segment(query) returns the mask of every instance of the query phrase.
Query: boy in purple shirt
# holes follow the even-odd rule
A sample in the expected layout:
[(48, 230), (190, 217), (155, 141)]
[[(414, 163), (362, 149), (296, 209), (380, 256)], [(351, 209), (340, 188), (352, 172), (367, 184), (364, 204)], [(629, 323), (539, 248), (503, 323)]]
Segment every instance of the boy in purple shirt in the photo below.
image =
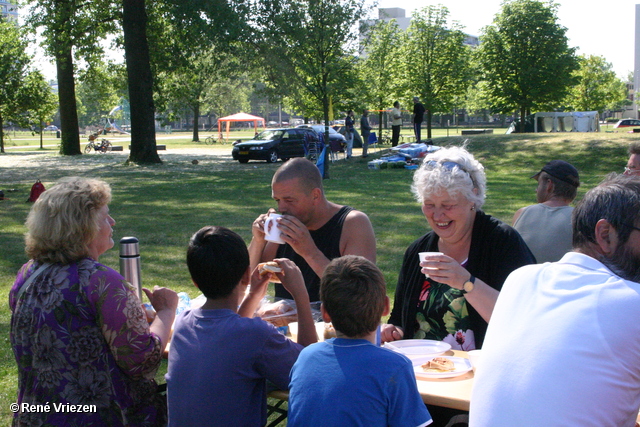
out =
[[(245, 243), (239, 235), (225, 228), (206, 226), (191, 237), (187, 254), (187, 263), (193, 282), (203, 293), (207, 299), (201, 308), (185, 310), (176, 320), (171, 344), (167, 374), (169, 421), (170, 426), (222, 425), (227, 426), (263, 426), (266, 422), (266, 381), (270, 381), (283, 390), (287, 388), (289, 372), (303, 346), (317, 341), (308, 295), (299, 269), (288, 259), (276, 259), (283, 272), (276, 274), (296, 302), (299, 324), (298, 344), (279, 333), (273, 325), (252, 316), (266, 292), (270, 275), (261, 276), (257, 268), (251, 273), (249, 266), (249, 256)], [(250, 291), (245, 293), (250, 282)]]

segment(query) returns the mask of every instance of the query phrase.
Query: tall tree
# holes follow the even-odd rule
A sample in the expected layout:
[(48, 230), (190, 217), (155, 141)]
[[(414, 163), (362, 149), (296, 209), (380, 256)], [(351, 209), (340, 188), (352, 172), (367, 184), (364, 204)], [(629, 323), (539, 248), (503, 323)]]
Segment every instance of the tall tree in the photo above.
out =
[[(400, 62), (400, 43), (402, 39), (400, 30), (395, 20), (387, 21), (381, 20), (367, 29), (363, 49), (363, 58), (358, 64), (357, 68), (361, 79), (366, 85), (365, 97), (363, 101), (371, 105), (380, 112), (388, 108), (400, 94), (399, 90), (401, 78), (398, 71)], [(378, 135), (382, 135), (383, 120), (379, 120), (379, 131)]]
[(23, 39), (21, 31), (13, 23), (0, 21), (0, 54), (0, 80), (2, 83), (0, 86), (0, 152), (4, 154), (4, 123), (11, 120), (15, 121), (19, 118), (22, 93), (24, 86), (24, 82), (29, 72), (29, 66), (30, 60), (25, 51), (27, 47), (27, 42)]
[(574, 73), (578, 81), (576, 85), (571, 88), (566, 103), (571, 106), (574, 110), (581, 111), (597, 111), (601, 114), (606, 109), (616, 109), (622, 106), (627, 100), (627, 93), (626, 85), (622, 80), (617, 77), (610, 64), (602, 56), (585, 55), (578, 57), (579, 67)]
[(199, 141), (199, 117), (203, 114), (214, 112), (216, 116), (220, 117), (227, 114), (242, 111), (248, 106), (248, 95), (250, 83), (246, 78), (246, 71), (240, 58), (229, 54), (220, 55), (218, 49), (214, 46), (190, 59), (181, 66), (160, 75), (163, 80), (160, 84), (166, 105), (165, 109), (177, 110), (181, 106), (186, 106), (190, 109), (194, 119), (194, 123), (192, 141)]
[[(482, 43), (479, 49), (479, 59), (484, 75), (484, 79), (488, 81), (489, 94), (497, 110), (505, 113), (518, 109), (522, 119), (535, 108), (547, 109), (559, 106), (576, 80), (573, 73), (578, 67), (574, 48), (569, 47), (565, 28), (558, 24), (557, 5), (550, 1), (548, 3), (536, 0), (511, 0), (503, 3), (501, 12), (497, 14), (492, 24), (483, 29)], [(521, 131), (524, 131), (524, 120), (520, 120)]]
[[(364, 3), (358, 0), (265, 0), (257, 3), (255, 18), (255, 30), (258, 38), (254, 43), (265, 60), (264, 65), (269, 71), (269, 83), (287, 89), (288, 94), (305, 93), (315, 100), (322, 109), (326, 128), (324, 140), (328, 142), (329, 113), (331, 101), (340, 99), (352, 77), (358, 33), (353, 26), (364, 13), (366, 7)], [(328, 149), (325, 156), (324, 178), (329, 178)]]
[(40, 142), (40, 148), (43, 149), (43, 132), (44, 122), (51, 119), (58, 110), (58, 102), (57, 97), (52, 90), (50, 85), (40, 71), (34, 70), (29, 73), (24, 81), (22, 100), (22, 105), (25, 115), (30, 123), (36, 124), (39, 130)]
[(147, 13), (145, 7), (145, 0), (123, 0), (123, 20), (122, 20), (130, 104), (131, 122), (131, 149), (128, 161), (135, 163), (162, 163), (157, 151), (155, 133), (155, 111), (153, 95), (153, 78), (150, 61), (149, 46), (146, 33), (147, 19)]
[(456, 97), (464, 94), (466, 87), (466, 82), (469, 72), (469, 48), (463, 44), (465, 36), (457, 22), (448, 23), (449, 12), (445, 6), (429, 6), (413, 13), (412, 20), (403, 40), (403, 70), (406, 87), (405, 96), (409, 99), (413, 96), (419, 96), (426, 109), (427, 133), (429, 139), (432, 135), (431, 118), (434, 113), (444, 113), (450, 111)]
[(38, 28), (42, 29), (43, 45), (47, 54), (55, 59), (56, 64), (62, 137), (60, 148), (61, 154), (72, 155), (81, 154), (75, 88), (75, 79), (74, 56), (89, 62), (101, 57), (103, 52), (98, 42), (115, 29), (116, 15), (112, 12), (113, 8), (111, 0), (94, 0), (85, 2), (72, 0), (33, 0), (28, 3), (31, 5), (26, 22), (34, 31)]

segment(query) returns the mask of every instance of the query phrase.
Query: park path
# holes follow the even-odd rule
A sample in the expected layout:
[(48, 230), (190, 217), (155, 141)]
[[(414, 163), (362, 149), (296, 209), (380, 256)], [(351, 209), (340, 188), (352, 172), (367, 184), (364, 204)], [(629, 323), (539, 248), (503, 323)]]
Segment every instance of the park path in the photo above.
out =
[[(104, 170), (123, 168), (130, 151), (112, 152), (104, 154), (94, 153), (85, 154), (78, 156), (63, 156), (50, 151), (41, 152), (33, 151), (18, 151), (18, 149), (10, 149), (4, 154), (0, 154), (0, 190), (4, 190), (25, 184), (31, 185), (37, 178), (50, 183), (64, 176), (75, 175), (89, 176), (93, 174), (98, 177)], [(239, 166), (238, 162), (232, 160), (231, 153), (231, 144), (221, 146), (208, 146), (201, 148), (185, 148), (171, 149), (158, 152), (165, 168), (173, 170), (177, 173), (196, 168), (206, 168), (210, 170), (236, 170)]]

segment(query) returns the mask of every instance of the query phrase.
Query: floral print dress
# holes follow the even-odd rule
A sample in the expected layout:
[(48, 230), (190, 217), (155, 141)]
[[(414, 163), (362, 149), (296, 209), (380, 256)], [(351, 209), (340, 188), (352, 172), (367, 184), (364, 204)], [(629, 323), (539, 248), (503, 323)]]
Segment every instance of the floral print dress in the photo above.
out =
[(417, 325), (413, 339), (429, 339), (448, 342), (454, 349), (469, 351), (476, 348), (474, 334), (466, 300), (462, 291), (429, 279), (425, 279), (420, 293), (416, 315)]
[[(20, 410), (15, 414), (14, 425), (27, 426), (55, 425), (76, 426), (145, 426), (162, 425), (166, 416), (156, 393), (157, 385), (153, 379), (161, 360), (161, 344), (159, 338), (150, 331), (136, 291), (118, 272), (88, 258), (67, 265), (51, 264), (34, 280), (17, 302), (18, 292), (24, 283), (41, 265), (32, 260), (21, 268), (9, 295), (9, 302), (12, 313), (11, 326), (11, 342), (18, 366), (18, 403)], [(48, 406), (49, 411), (29, 410), (24, 404)], [(70, 408), (79, 409), (83, 412), (73, 412)]]

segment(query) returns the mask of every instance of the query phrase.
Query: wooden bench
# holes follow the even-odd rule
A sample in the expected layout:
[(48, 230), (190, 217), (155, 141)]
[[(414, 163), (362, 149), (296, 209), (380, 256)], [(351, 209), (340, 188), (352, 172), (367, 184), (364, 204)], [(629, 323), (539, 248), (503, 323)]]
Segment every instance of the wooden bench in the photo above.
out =
[(111, 151), (123, 151), (123, 146), (119, 146), (113, 145), (111, 149)]
[(462, 130), (461, 133), (463, 135), (485, 134), (492, 134), (494, 130), (490, 129), (465, 129), (467, 130)]
[[(166, 145), (156, 145), (156, 149), (159, 150), (166, 150)], [(122, 151), (122, 149), (120, 150), (115, 150), (115, 145), (113, 149), (111, 150), (113, 151)], [(131, 146), (129, 144), (128, 149), (131, 150)]]

